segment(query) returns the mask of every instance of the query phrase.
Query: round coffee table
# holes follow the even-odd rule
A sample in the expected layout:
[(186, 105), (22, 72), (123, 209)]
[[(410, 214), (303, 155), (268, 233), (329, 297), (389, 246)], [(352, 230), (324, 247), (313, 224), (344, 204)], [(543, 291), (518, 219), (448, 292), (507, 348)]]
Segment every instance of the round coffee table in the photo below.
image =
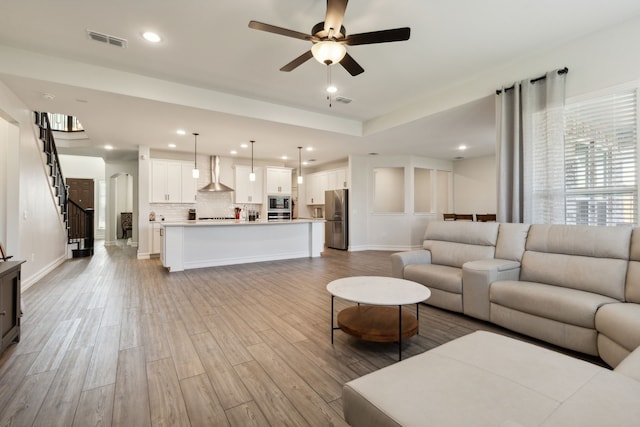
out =
[[(423, 285), (407, 280), (389, 277), (373, 276), (356, 276), (334, 280), (327, 285), (327, 290), (331, 295), (331, 343), (335, 329), (340, 329), (349, 334), (363, 340), (378, 342), (398, 342), (399, 348), (399, 360), (401, 360), (401, 351), (402, 339), (406, 339), (418, 333), (419, 315), (418, 304), (428, 299), (431, 294), (430, 290)], [(357, 306), (349, 307), (339, 312), (337, 316), (338, 327), (334, 326), (334, 297), (357, 303)], [(402, 310), (402, 305), (416, 304), (416, 316)]]

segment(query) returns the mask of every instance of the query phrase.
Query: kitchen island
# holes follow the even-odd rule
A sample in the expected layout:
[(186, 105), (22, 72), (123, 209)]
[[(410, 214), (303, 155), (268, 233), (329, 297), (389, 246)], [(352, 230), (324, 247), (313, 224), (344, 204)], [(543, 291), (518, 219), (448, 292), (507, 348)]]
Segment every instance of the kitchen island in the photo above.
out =
[(324, 248), (324, 220), (304, 219), (282, 221), (256, 221), (210, 220), (183, 221), (162, 223), (162, 231), (161, 258), (163, 266), (172, 272), (198, 268), (266, 261), (310, 257), (319, 257)]

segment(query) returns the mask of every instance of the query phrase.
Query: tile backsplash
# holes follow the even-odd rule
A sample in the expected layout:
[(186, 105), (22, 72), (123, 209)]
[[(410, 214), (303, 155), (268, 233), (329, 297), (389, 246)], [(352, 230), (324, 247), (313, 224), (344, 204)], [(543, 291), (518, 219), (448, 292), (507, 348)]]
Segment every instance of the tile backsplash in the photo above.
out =
[(189, 217), (189, 209), (196, 209), (196, 218), (207, 217), (233, 217), (233, 209), (238, 206), (244, 209), (251, 207), (259, 209), (260, 205), (238, 205), (233, 202), (233, 192), (225, 193), (218, 193), (198, 192), (198, 200), (195, 204), (167, 203), (153, 203), (149, 205), (149, 211), (155, 212), (156, 216), (156, 221), (160, 221), (164, 217), (165, 221), (183, 221)]
[(233, 201), (233, 192), (198, 192), (197, 197), (197, 202), (194, 204), (176, 204), (154, 203), (149, 205), (150, 211), (155, 212), (157, 221), (160, 221), (162, 216), (168, 221), (184, 220), (188, 218), (188, 210), (195, 208), (197, 217), (232, 217), (234, 214), (234, 209), (237, 205)]

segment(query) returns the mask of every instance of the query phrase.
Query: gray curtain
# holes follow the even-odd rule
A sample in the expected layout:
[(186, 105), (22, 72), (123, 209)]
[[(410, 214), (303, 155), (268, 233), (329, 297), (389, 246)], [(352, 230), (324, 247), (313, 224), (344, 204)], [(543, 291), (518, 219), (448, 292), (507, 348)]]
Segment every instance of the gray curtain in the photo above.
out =
[(498, 222), (535, 223), (564, 223), (564, 144), (563, 113), (565, 93), (566, 70), (561, 73), (555, 70), (546, 74), (545, 78), (529, 79), (517, 82), (508, 90), (504, 88), (496, 94), (496, 128), (497, 132), (496, 149), (497, 179), (497, 218)]

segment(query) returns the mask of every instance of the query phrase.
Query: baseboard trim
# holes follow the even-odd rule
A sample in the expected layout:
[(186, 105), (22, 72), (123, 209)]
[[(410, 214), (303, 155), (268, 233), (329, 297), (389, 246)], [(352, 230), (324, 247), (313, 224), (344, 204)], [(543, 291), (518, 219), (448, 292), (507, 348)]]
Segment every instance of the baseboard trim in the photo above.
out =
[(45, 267), (31, 276), (21, 281), (21, 292), (23, 292), (42, 278), (66, 261), (66, 254), (55, 260)]

